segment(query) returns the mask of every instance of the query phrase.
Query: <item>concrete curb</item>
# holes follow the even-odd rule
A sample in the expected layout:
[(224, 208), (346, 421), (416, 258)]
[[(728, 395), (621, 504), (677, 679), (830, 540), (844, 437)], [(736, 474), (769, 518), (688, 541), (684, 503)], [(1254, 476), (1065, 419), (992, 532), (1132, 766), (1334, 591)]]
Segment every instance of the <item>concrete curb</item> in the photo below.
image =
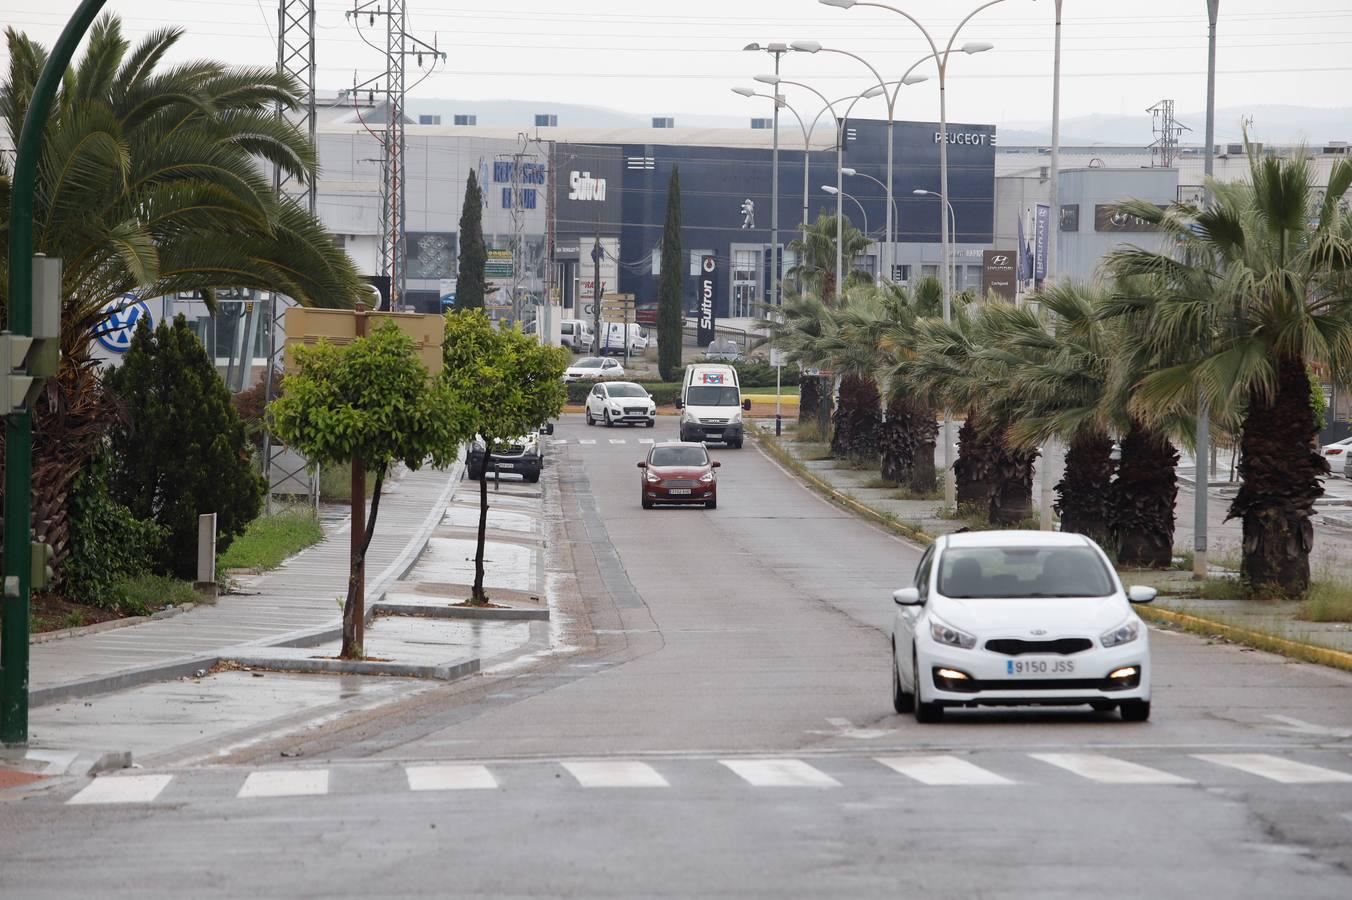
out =
[(120, 619), (116, 619), (90, 625), (33, 634), (30, 638), (30, 645), (42, 644), (52, 641), (100, 633), (147, 622), (165, 619), (190, 611), (198, 605), (195, 601), (159, 611), (147, 616), (137, 616)]
[(1246, 646), (1291, 658), (1352, 672), (1352, 653), (1342, 651), (1288, 638), (1241, 626), (1232, 625), (1190, 614), (1149, 606), (1140, 606), (1135, 610), (1143, 619), (1157, 624), (1162, 623), (1173, 625), (1185, 631), (1202, 636), (1219, 636)]
[(456, 680), (480, 672), (480, 659), (472, 658), (450, 663), (430, 665), (362, 660), (311, 659), (276, 656), (243, 654), (222, 658), (222, 663), (254, 669), (309, 674), (340, 674), (415, 678), (448, 681)]
[(514, 608), (470, 607), (450, 605), (425, 605), (382, 602), (375, 605), (376, 614), (444, 619), (504, 621), (537, 620), (549, 621), (550, 617), (550, 610), (546, 608)]
[(924, 545), (930, 545), (934, 539), (933, 535), (885, 516), (873, 509), (845, 495), (830, 484), (812, 473), (795, 457), (783, 448), (773, 436), (751, 430), (750, 435), (754, 437), (761, 449), (791, 471), (810, 487), (836, 505), (886, 528), (899, 535)]
[(198, 671), (209, 670), (219, 662), (220, 655), (206, 655), (132, 669), (34, 690), (29, 694), (29, 706), (35, 707), (107, 693), (148, 683), (192, 676)]

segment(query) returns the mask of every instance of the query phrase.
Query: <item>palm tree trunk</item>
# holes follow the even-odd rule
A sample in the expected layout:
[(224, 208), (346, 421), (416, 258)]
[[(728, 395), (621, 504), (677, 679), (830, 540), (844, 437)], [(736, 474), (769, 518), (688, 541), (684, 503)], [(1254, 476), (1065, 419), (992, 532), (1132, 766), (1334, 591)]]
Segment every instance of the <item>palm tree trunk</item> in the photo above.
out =
[(1111, 501), (1112, 483), (1118, 464), (1111, 458), (1113, 443), (1109, 436), (1100, 432), (1085, 434), (1077, 434), (1070, 443), (1065, 458), (1065, 468), (1062, 479), (1056, 484), (1057, 497), (1055, 508), (1061, 519), (1061, 531), (1086, 535), (1103, 546), (1110, 543), (1112, 505)]
[(1163, 433), (1134, 420), (1121, 442), (1121, 457), (1112, 492), (1112, 531), (1120, 565), (1129, 567), (1167, 568), (1171, 565), (1175, 520), (1177, 450)]
[(875, 381), (871, 378), (854, 374), (846, 374), (842, 379), (840, 388), (839, 405), (835, 413), (831, 447), (833, 456), (861, 461), (877, 461), (880, 453), (881, 398)]
[(986, 450), (975, 412), (969, 412), (958, 432), (958, 457), (952, 470), (956, 481), (956, 499), (959, 509), (967, 508), (985, 510), (989, 506), (991, 491), (986, 480), (988, 467), (984, 461)]
[(1309, 555), (1314, 541), (1311, 518), (1315, 500), (1323, 494), (1320, 478), (1330, 471), (1326, 462), (1313, 448), (1317, 431), (1311, 403), (1311, 388), (1303, 360), (1289, 357), (1277, 361), (1277, 390), (1271, 397), (1251, 397), (1241, 436), (1241, 460), (1238, 468), (1243, 485), (1231, 506), (1228, 518), (1243, 518), (1242, 575), (1256, 595), (1299, 599), (1307, 592), (1310, 580)]
[(934, 453), (937, 424), (932, 411), (918, 406), (910, 397), (896, 398), (888, 406), (886, 422), (880, 427), (879, 440), (881, 455), (881, 475), (884, 479), (905, 485), (916, 493), (929, 494), (935, 487)]
[(803, 376), (800, 381), (800, 393), (799, 416), (798, 421), (800, 425), (817, 423), (821, 398), (821, 378), (817, 376)]
[(1013, 448), (1006, 439), (1006, 423), (984, 419), (970, 413), (959, 432), (959, 458), (954, 467), (959, 508), (981, 516), (991, 524), (1010, 525), (1024, 521), (1032, 515), (1031, 485), (1036, 451)]

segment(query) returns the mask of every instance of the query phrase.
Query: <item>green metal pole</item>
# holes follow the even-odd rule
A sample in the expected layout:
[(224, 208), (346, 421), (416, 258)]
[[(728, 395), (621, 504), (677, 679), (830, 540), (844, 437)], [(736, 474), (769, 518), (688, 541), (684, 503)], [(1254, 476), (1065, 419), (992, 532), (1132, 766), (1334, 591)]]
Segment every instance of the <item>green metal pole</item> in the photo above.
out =
[[(4, 577), (3, 617), (0, 621), (0, 745), (26, 746), (28, 738), (29, 601), (31, 570), (32, 413), (28, 411), (5, 418)], [(17, 146), (10, 210), (8, 329), (18, 335), (32, 335), (32, 300), (33, 214), (36, 171), (46, 127), (58, 88), (77, 47), (106, 0), (84, 0), (59, 37), (33, 91)]]

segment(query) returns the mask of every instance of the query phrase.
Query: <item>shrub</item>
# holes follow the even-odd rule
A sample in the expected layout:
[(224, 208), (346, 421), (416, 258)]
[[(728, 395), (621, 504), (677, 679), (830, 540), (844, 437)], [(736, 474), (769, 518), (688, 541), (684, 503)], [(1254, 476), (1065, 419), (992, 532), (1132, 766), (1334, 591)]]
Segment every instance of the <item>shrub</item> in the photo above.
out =
[(71, 499), (71, 552), (63, 568), (63, 593), (71, 600), (93, 606), (117, 610), (121, 607), (121, 597), (115, 588), (123, 579), (146, 574), (154, 565), (167, 532), (154, 522), (137, 519), (128, 508), (112, 499), (108, 487), (109, 455), (106, 449), (97, 454), (73, 484)]
[[(701, 364), (730, 365), (738, 372), (739, 385), (743, 388), (772, 387), (776, 386), (776, 370), (766, 361), (757, 357), (748, 357), (730, 363), (726, 361), (702, 359), (696, 362)], [(786, 387), (799, 385), (802, 378), (801, 373), (797, 366), (783, 366), (780, 384)], [(672, 370), (672, 381), (680, 385), (684, 379), (685, 367)]]
[(107, 375), (107, 385), (125, 408), (126, 417), (110, 431), (113, 463), (109, 479), (110, 495), (142, 520), (154, 519), (168, 533), (161, 543), (157, 570), (187, 579), (195, 577), (198, 515), (215, 512), (217, 516), (217, 547), (222, 551), (258, 515), (264, 490), (264, 480), (254, 472), (244, 424), (230, 403), (230, 395), (201, 343), (180, 314), (171, 325), (162, 322), (153, 333), (143, 320), (122, 365)]
[(323, 539), (323, 531), (313, 511), (306, 507), (300, 507), (255, 519), (219, 558), (218, 569), (272, 569), (281, 564), (285, 559)]
[(191, 583), (163, 576), (145, 574), (120, 580), (114, 589), (118, 611), (130, 615), (144, 616), (169, 606), (181, 606), (201, 599)]

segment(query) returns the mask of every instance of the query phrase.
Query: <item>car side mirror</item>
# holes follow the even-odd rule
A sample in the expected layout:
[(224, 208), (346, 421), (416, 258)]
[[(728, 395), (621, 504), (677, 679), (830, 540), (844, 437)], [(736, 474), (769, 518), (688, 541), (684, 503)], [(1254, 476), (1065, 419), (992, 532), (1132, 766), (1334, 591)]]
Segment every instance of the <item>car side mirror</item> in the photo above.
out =
[(642, 469), (646, 469), (648, 465), (646, 461), (639, 461), (637, 464), (637, 468)]
[(1127, 596), (1130, 603), (1137, 604), (1144, 604), (1152, 602), (1157, 597), (1158, 593), (1157, 589), (1153, 587), (1138, 585), (1129, 587)]
[(721, 461), (710, 461), (711, 468), (717, 468), (721, 467)]
[(921, 605), (921, 599), (919, 589), (912, 587), (908, 587), (894, 591), (893, 596), (894, 603), (899, 606), (914, 606)]
[(751, 411), (751, 399), (744, 399), (742, 403), (742, 409), (745, 411)]
[(679, 410), (684, 408), (684, 401), (677, 397), (674, 401), (675, 408)]
[(555, 428), (554, 423), (550, 422), (545, 425), (545, 434), (552, 436), (555, 432)]

